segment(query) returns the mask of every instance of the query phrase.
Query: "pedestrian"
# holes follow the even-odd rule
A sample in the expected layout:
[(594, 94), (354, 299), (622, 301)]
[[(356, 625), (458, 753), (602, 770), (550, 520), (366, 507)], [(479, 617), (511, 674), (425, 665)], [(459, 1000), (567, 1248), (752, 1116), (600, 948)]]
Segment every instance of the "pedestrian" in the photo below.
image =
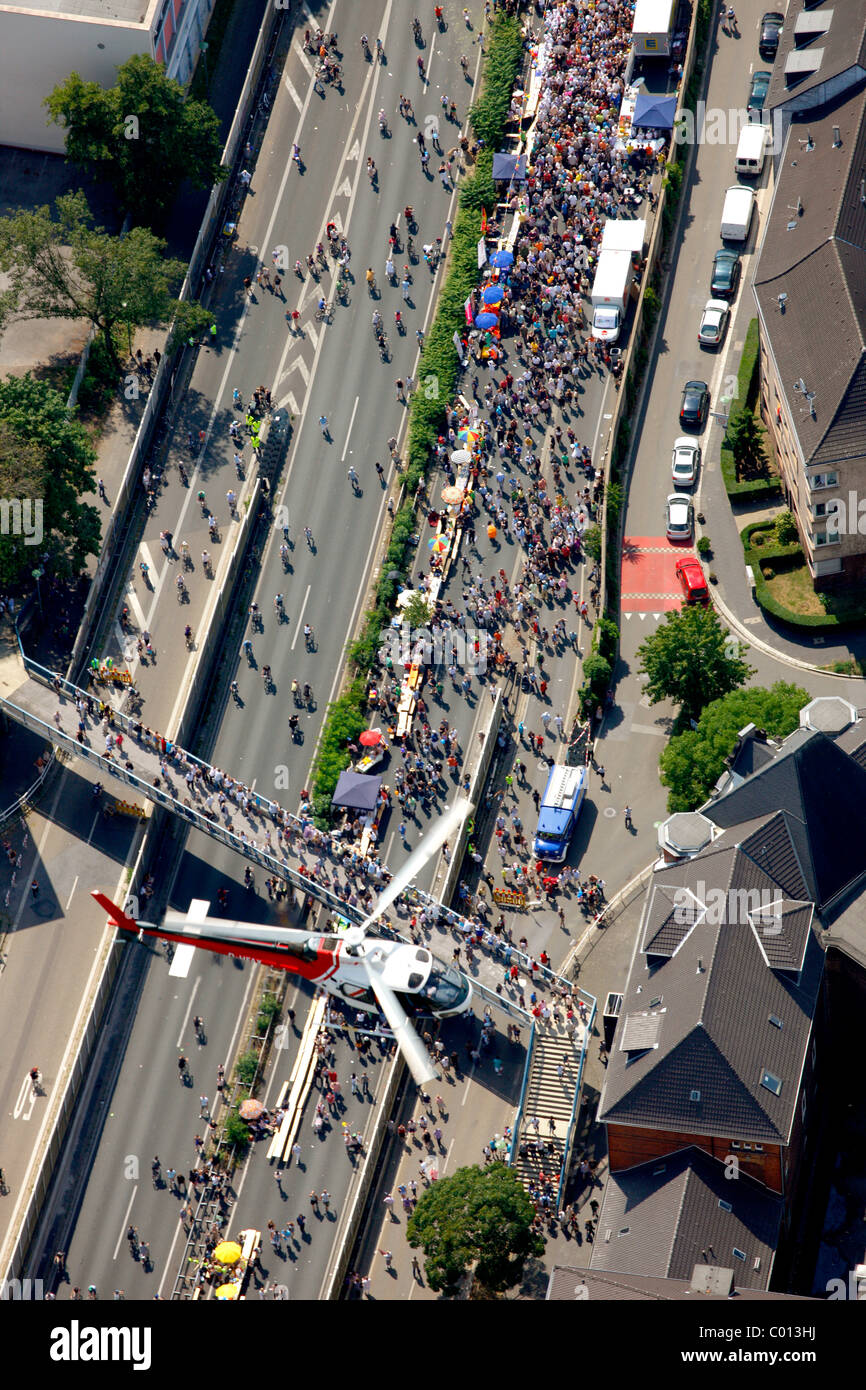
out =
[(410, 284), (407, 278), (404, 278), (401, 282), (401, 293), (403, 301), (409, 301), (409, 296)]

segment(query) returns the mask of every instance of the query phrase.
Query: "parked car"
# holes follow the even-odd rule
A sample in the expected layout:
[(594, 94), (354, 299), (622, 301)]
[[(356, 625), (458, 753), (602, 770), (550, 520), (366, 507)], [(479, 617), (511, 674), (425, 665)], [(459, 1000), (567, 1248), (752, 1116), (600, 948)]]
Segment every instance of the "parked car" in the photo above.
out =
[(761, 19), (759, 45), (758, 45), (760, 56), (770, 62), (775, 59), (784, 22), (784, 15), (778, 12), (766, 12)]
[(690, 557), (678, 562), (675, 567), (675, 572), (683, 589), (686, 602), (698, 602), (707, 603), (709, 599), (709, 592), (701, 564), (697, 559)]
[(741, 263), (739, 254), (726, 248), (720, 248), (714, 255), (710, 289), (711, 295), (715, 298), (734, 299), (738, 287), (741, 270)]
[(680, 437), (674, 440), (671, 465), (672, 471), (672, 480), (675, 488), (691, 487), (695, 484), (701, 459), (701, 448), (688, 437)]
[(689, 496), (677, 493), (673, 493), (668, 496), (665, 510), (666, 534), (669, 540), (676, 541), (691, 541), (693, 536), (694, 518), (694, 510), (692, 502)]
[(699, 380), (685, 382), (683, 390), (679, 417), (682, 425), (688, 427), (702, 429), (706, 420), (709, 404), (709, 390), (706, 382)]
[(729, 314), (729, 307), (724, 300), (711, 299), (706, 302), (699, 327), (698, 340), (700, 346), (714, 348), (719, 346), (723, 340), (727, 325)]
[(751, 82), (747, 104), (751, 120), (751, 112), (756, 111), (759, 119), (765, 103), (771, 79), (771, 72), (764, 70), (758, 70), (753, 74)]

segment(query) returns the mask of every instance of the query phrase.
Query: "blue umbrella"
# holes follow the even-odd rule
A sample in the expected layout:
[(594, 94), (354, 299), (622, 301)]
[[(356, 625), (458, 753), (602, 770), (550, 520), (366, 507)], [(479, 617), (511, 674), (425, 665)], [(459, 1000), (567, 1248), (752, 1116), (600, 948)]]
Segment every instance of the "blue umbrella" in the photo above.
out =
[(482, 294), (482, 299), (485, 304), (494, 304), (498, 303), (503, 299), (504, 293), (501, 286), (493, 285), (486, 288)]
[(487, 312), (483, 312), (475, 318), (475, 326), (480, 329), (487, 329), (496, 326), (498, 319), (496, 315)]
[(512, 252), (505, 250), (498, 250), (490, 258), (489, 263), (495, 267), (508, 267), (512, 265), (514, 258)]

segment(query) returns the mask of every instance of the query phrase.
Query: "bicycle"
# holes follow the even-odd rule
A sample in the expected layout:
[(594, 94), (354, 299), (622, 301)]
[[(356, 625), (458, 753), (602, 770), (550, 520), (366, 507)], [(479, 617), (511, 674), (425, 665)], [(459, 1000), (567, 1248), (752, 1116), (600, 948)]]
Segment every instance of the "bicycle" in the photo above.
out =
[(313, 537), (310, 527), (305, 527), (304, 532), (305, 538), (310, 549), (313, 549), (314, 544)]
[(331, 312), (331, 305), (325, 301), (324, 303), (318, 306), (315, 313), (315, 317), (317, 321), (325, 321), (329, 320)]

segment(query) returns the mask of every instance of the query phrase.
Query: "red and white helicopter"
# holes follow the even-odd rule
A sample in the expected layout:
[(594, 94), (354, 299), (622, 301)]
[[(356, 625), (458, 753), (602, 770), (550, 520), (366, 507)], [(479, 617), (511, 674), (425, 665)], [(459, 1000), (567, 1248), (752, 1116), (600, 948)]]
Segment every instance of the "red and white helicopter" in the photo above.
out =
[(445, 812), (376, 901), (373, 911), (359, 926), (352, 926), (340, 935), (315, 933), (296, 928), (270, 927), (209, 917), (209, 903), (195, 899), (187, 915), (168, 912), (161, 926), (131, 917), (102, 892), (93, 889), (92, 895), (108, 913), (110, 922), (125, 931), (253, 960), (297, 973), (354, 1008), (384, 1014), (415, 1081), (422, 1086), (438, 1077), (436, 1068), (409, 1020), (412, 1013), (444, 1018), (467, 1011), (472, 1000), (472, 984), (461, 971), (438, 960), (427, 948), (367, 935), (367, 931), (454, 830), (468, 810), (467, 802), (459, 801)]

